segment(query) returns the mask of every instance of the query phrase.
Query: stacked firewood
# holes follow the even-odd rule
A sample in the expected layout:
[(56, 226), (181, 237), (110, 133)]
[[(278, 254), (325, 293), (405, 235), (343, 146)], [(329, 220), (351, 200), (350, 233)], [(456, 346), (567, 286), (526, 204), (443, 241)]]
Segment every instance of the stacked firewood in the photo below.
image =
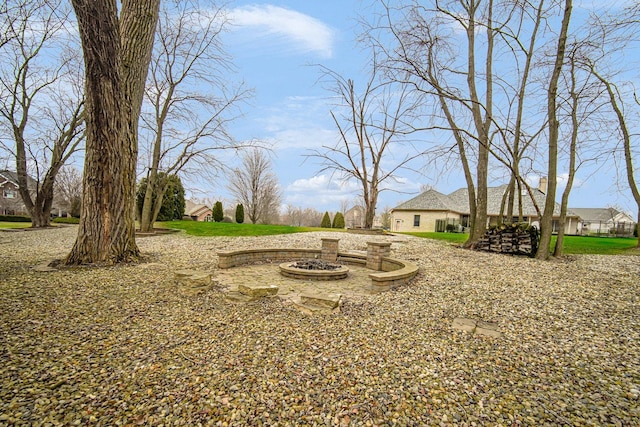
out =
[(539, 237), (537, 227), (526, 224), (504, 224), (489, 228), (485, 234), (474, 247), (477, 250), (508, 254), (534, 256), (537, 250)]

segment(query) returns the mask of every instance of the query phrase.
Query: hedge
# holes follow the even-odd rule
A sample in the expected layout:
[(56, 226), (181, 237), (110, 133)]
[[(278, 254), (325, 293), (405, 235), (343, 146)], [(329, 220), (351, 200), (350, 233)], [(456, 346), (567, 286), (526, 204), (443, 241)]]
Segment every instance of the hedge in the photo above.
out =
[(30, 218), (25, 216), (11, 215), (0, 215), (0, 221), (5, 222), (26, 222), (31, 223), (31, 219)]
[(57, 217), (52, 220), (53, 223), (73, 224), (79, 224), (80, 219), (79, 218), (71, 217)]

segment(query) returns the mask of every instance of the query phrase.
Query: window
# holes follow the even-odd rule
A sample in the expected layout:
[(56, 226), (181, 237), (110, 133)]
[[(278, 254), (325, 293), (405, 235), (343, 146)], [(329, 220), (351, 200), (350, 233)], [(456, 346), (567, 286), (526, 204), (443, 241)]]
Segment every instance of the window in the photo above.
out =
[(414, 227), (419, 227), (420, 225), (420, 215), (414, 215)]
[(4, 189), (3, 192), (3, 197), (7, 199), (12, 199), (16, 197), (16, 191), (14, 190), (8, 189)]

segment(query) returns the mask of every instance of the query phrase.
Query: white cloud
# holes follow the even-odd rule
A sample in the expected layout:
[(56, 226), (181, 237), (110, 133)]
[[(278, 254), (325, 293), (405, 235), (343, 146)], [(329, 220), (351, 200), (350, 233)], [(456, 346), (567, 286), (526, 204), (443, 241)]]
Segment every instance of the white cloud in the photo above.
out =
[[(343, 200), (353, 200), (358, 194), (359, 188), (355, 182), (339, 180), (326, 174), (322, 174), (307, 178), (302, 178), (296, 180), (287, 186), (284, 192), (285, 196), (285, 203), (297, 206), (322, 207), (333, 206), (337, 208)], [(318, 210), (326, 210), (324, 208)]]
[(260, 119), (260, 128), (267, 132), (264, 137), (271, 142), (274, 148), (279, 150), (293, 148), (300, 150), (301, 155), (306, 150), (317, 149), (323, 146), (333, 146), (340, 136), (330, 120), (329, 109), (325, 98), (317, 97), (306, 97), (292, 96), (285, 99), (276, 106), (269, 108)]
[[(229, 16), (234, 25), (241, 27), (248, 27), (261, 32), (268, 36), (268, 43), (283, 42), (290, 44), (289, 48), (297, 53), (308, 52), (314, 52), (324, 58), (329, 58), (333, 55), (334, 32), (331, 28), (319, 20), (296, 11), (272, 5), (252, 5), (231, 9)], [(254, 36), (253, 43), (259, 42)]]

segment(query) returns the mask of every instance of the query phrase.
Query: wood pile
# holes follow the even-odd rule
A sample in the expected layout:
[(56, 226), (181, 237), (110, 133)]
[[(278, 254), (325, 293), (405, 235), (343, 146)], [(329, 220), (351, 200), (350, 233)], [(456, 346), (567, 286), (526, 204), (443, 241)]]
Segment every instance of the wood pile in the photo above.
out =
[(537, 251), (539, 236), (537, 228), (526, 224), (503, 224), (505, 225), (496, 226), (489, 228), (473, 249), (497, 253), (517, 255), (524, 255), (533, 257)]

